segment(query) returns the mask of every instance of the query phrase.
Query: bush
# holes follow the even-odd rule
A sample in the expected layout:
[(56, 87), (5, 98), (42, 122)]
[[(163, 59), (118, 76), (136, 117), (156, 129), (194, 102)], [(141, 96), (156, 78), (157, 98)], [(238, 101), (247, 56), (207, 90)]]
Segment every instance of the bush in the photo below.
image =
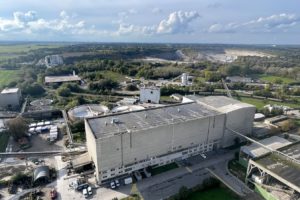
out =
[(63, 86), (59, 88), (58, 87), (57, 94), (60, 96), (65, 97), (69, 97), (71, 94), (71, 90), (68, 88)]
[(23, 89), (23, 93), (28, 94), (34, 96), (40, 95), (44, 93), (45, 91), (45, 89), (39, 84), (36, 83), (32, 85), (30, 84), (25, 85)]
[(126, 86), (126, 90), (129, 91), (134, 91), (138, 90), (137, 86), (133, 84), (129, 84)]

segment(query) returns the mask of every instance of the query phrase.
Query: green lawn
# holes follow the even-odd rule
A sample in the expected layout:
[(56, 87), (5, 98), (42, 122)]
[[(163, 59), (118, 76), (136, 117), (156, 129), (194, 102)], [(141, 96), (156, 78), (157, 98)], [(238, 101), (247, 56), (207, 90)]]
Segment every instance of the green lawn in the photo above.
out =
[(9, 134), (7, 133), (1, 133), (0, 131), (0, 152), (4, 152), (7, 146), (7, 145), (9, 138)]
[(20, 71), (18, 70), (1, 70), (0, 68), (0, 88), (9, 83), (13, 81), (17, 81), (20, 75)]
[(188, 196), (187, 200), (239, 200), (239, 198), (235, 197), (231, 192), (224, 188), (214, 188), (206, 190), (203, 191), (199, 191), (195, 192)]
[(293, 108), (300, 107), (300, 105), (295, 103), (291, 103), (279, 102), (268, 100), (256, 99), (249, 97), (241, 97), (237, 99), (243, 102), (251, 104), (255, 106), (259, 109), (264, 108), (262, 107), (268, 104), (274, 104), (288, 106)]
[(104, 71), (100, 73), (105, 77), (103, 78), (109, 78), (115, 81), (121, 82), (119, 81), (124, 81), (126, 80), (125, 76), (116, 72), (108, 71)]
[(283, 81), (281, 82), (285, 84), (289, 84), (296, 81), (291, 78), (277, 76), (267, 75), (261, 75), (259, 76), (260, 80), (261, 80), (265, 82), (272, 83), (276, 83), (276, 80), (280, 80)]

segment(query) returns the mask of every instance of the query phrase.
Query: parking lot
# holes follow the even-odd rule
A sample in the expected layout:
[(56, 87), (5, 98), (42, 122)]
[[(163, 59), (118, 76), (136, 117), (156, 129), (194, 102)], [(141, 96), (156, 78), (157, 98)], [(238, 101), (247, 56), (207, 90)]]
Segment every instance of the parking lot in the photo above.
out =
[[(93, 187), (93, 195), (88, 196), (88, 199), (93, 199), (110, 200), (116, 197), (119, 199), (125, 198), (134, 191), (140, 193), (145, 200), (152, 200), (163, 199), (176, 193), (181, 186), (193, 187), (201, 183), (206, 178), (211, 176), (205, 168), (222, 163), (226, 160), (232, 159), (234, 154), (230, 151), (223, 154), (219, 154), (215, 152), (206, 155), (207, 159), (199, 155), (188, 160), (188, 166), (184, 165), (176, 169), (141, 180), (135, 184), (125, 185), (113, 190), (108, 187), (99, 186), (95, 184), (95, 178), (92, 176), (89, 180), (90, 185)], [(82, 192), (76, 191), (68, 186), (79, 177), (66, 178), (66, 163), (62, 162), (60, 156), (56, 156), (56, 163), (59, 170), (59, 174), (58, 179), (55, 183), (59, 193), (59, 199), (70, 199), (75, 200), (84, 199)]]

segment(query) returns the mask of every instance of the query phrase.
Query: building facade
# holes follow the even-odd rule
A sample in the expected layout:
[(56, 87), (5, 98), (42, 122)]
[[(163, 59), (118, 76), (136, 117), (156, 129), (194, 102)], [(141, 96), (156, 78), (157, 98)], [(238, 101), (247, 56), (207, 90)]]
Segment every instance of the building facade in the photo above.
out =
[(140, 90), (140, 102), (145, 103), (159, 103), (160, 99), (160, 88), (152, 86), (148, 87), (144, 86), (146, 87), (141, 87)]
[(15, 109), (20, 107), (21, 95), (21, 90), (18, 88), (5, 88), (0, 94), (0, 107), (7, 109)]
[(226, 114), (219, 111), (193, 101), (185, 103), (144, 110), (85, 119), (86, 136), (89, 155), (95, 166), (97, 181), (102, 182), (117, 177), (126, 175), (138, 170), (151, 166), (160, 166), (180, 160), (202, 153), (208, 152), (221, 147), (228, 141), (224, 139), (225, 131)]

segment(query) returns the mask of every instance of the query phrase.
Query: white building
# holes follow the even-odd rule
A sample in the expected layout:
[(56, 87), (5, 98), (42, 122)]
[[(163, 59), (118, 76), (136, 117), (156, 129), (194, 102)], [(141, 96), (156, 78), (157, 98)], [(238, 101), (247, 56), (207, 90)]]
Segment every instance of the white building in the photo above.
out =
[(140, 102), (145, 103), (159, 103), (160, 97), (160, 88), (152, 86), (145, 86), (140, 88)]
[(246, 83), (251, 83), (252, 81), (253, 80), (249, 77), (234, 76), (230, 76), (226, 77), (226, 80), (232, 83), (239, 83), (237, 82)]
[(21, 90), (18, 88), (7, 88), (3, 90), (2, 91), (0, 94), (0, 107), (8, 109), (12, 109), (19, 108), (20, 106), (21, 94)]
[[(211, 105), (191, 100), (191, 102), (130, 112), (114, 114), (86, 119), (85, 124), (88, 152), (91, 159), (94, 163), (97, 180), (101, 182), (120, 176), (126, 175), (149, 166), (161, 166), (175, 161), (180, 160), (202, 153), (211, 151), (218, 148), (231, 145), (234, 137), (229, 136), (226, 130), (226, 125), (235, 124), (231, 128), (247, 133), (251, 132), (252, 127), (247, 126), (253, 121), (255, 107), (253, 113), (249, 104), (249, 110), (236, 106), (232, 108), (233, 116), (228, 116), (228, 112), (222, 112)], [(244, 119), (252, 119), (248, 122), (242, 121), (247, 124), (242, 124), (240, 118)], [(216, 99), (221, 98), (221, 101), (229, 98), (225, 97), (212, 97)], [(238, 123), (233, 122), (233, 117), (237, 117)], [(233, 103), (237, 104), (238, 101)]]
[(48, 68), (53, 67), (60, 65), (64, 64), (63, 63), (63, 61), (62, 56), (58, 55), (48, 55), (50, 56), (46, 56), (45, 59), (45, 63)]

